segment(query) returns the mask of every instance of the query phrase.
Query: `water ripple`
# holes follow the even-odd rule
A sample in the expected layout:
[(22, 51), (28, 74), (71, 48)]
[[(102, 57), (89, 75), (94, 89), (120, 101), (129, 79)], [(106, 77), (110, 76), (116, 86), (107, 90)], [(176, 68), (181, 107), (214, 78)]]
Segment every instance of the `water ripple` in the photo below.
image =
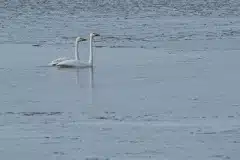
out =
[[(128, 0), (121, 1), (109, 0), (91, 1), (93, 0), (74, 0), (70, 3), (66, 0), (49, 1), (49, 0), (30, 1), (26, 0), (17, 1), (5, 0), (4, 8), (0, 17), (0, 43), (6, 43), (29, 44), (33, 45), (37, 47), (44, 45), (52, 45), (73, 44), (73, 40), (76, 35), (85, 36), (90, 32), (100, 32), (102, 36), (96, 43), (96, 46), (116, 48), (130, 47), (149, 48), (161, 48), (161, 42), (168, 41), (210, 40), (229, 38), (235, 39), (240, 37), (240, 32), (239, 27), (240, 21), (234, 17), (238, 16), (240, 12), (238, 9), (240, 2), (236, 0), (231, 1), (223, 0), (189, 1), (185, 2), (173, 0), (174, 1), (136, 0), (132, 1)], [(220, 18), (226, 16), (233, 17), (228, 19)], [(193, 16), (198, 16), (198, 22)], [(185, 19), (183, 16), (190, 17)]]

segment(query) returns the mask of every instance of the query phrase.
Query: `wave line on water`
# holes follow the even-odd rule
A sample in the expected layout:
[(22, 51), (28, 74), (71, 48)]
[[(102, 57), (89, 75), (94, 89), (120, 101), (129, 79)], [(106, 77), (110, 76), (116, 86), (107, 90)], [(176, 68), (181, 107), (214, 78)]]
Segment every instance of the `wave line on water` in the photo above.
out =
[(72, 124), (83, 125), (119, 125), (136, 126), (147, 126), (152, 127), (156, 126), (163, 127), (192, 127), (205, 126), (209, 126), (209, 124), (190, 123), (186, 123), (168, 122), (150, 122), (138, 121), (139, 122), (130, 121), (132, 122), (128, 121), (129, 122), (123, 121), (119, 122), (113, 121), (103, 120), (105, 121), (86, 121), (76, 122), (72, 122)]

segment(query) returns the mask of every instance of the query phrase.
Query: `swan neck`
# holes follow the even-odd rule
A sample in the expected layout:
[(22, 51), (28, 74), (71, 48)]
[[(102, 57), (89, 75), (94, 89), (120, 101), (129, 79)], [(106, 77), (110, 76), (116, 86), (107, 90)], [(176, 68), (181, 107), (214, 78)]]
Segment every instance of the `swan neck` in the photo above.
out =
[(75, 46), (75, 59), (77, 60), (81, 59), (79, 57), (78, 48), (79, 44), (77, 40), (76, 39)]
[(90, 38), (90, 51), (89, 60), (89, 64), (93, 65), (93, 51), (92, 42), (93, 44), (92, 39), (93, 39), (91, 35)]

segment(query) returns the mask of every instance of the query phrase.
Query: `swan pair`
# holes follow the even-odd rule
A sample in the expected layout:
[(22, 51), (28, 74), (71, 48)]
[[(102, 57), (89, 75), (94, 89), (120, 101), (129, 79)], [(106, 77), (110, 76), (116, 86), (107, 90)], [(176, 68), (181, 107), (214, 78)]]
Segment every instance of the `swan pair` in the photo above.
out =
[(97, 36), (100, 36), (100, 34), (94, 33), (90, 33), (89, 40), (90, 38), (90, 49), (89, 58), (88, 62), (84, 62), (80, 61), (79, 53), (78, 50), (79, 42), (86, 41), (87, 41), (87, 39), (79, 37), (76, 38), (75, 43), (75, 59), (72, 59), (64, 57), (53, 60), (49, 65), (53, 66), (62, 67), (70, 67), (70, 68), (74, 67), (81, 68), (86, 68), (93, 67), (93, 48), (92, 43), (93, 45), (93, 38)]

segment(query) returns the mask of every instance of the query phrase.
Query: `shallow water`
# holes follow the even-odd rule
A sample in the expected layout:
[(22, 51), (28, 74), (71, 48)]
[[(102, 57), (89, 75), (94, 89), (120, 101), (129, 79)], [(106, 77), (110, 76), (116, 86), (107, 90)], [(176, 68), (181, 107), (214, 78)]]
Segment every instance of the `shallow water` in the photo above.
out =
[[(239, 62), (239, 20), (238, 1), (206, 1), (202, 2), (190, 1), (106, 1), (67, 1), (5, 1), (0, 9), (1, 31), (0, 88), (0, 155), (5, 159), (77, 159), (162, 159), (172, 160), (179, 159), (210, 160), (217, 159), (238, 159), (240, 145), (240, 117), (239, 84), (240, 78), (238, 74)], [(95, 69), (59, 69), (47, 66), (50, 61), (58, 57), (73, 56), (73, 42), (76, 35), (86, 36), (91, 31), (101, 33), (101, 37), (96, 39), (95, 46)], [(80, 52), (83, 59), (87, 59), (88, 43), (82, 43)]]

